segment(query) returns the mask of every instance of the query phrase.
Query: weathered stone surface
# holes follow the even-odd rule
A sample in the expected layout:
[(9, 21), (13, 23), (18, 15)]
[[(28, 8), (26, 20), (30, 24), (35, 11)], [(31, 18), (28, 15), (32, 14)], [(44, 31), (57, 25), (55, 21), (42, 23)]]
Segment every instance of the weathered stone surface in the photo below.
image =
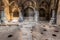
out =
[(34, 28), (32, 33), (33, 37), (33, 40), (60, 40), (60, 34), (59, 36), (60, 32), (60, 28), (57, 26), (50, 26), (47, 24), (44, 23), (40, 25), (35, 26), (37, 27), (35, 28)]
[[(60, 27), (58, 26), (49, 25), (48, 22), (42, 22), (36, 23), (38, 22), (32, 23), (26, 22), (28, 23), (22, 23), (22, 25), (16, 26), (17, 25), (13, 26), (15, 25), (8, 26), (10, 25), (4, 26), (0, 26), (0, 40), (60, 40)], [(34, 26), (34, 24), (35, 24), (35, 25)], [(23, 25), (24, 25), (24, 26), (23, 27)], [(30, 26), (29, 27), (29, 25), (30, 25)]]
[(57, 24), (60, 25), (60, 0), (59, 1), (58, 7), (57, 16)]

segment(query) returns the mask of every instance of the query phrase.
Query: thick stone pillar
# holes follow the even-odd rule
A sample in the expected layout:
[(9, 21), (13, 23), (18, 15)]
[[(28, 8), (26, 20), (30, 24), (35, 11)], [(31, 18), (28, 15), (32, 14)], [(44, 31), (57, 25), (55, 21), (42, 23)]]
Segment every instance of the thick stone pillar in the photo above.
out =
[(52, 16), (50, 22), (50, 24), (55, 24), (55, 18), (56, 20), (55, 15), (55, 10), (52, 10)]
[(23, 17), (21, 10), (19, 13), (19, 22), (23, 22), (24, 18), (23, 20)]
[(57, 24), (60, 25), (60, 0), (59, 1), (58, 7), (57, 18)]
[(57, 2), (59, 1), (55, 0), (51, 0), (51, 8), (52, 16), (50, 22), (50, 24), (56, 24), (56, 16), (57, 12), (56, 14), (57, 8), (57, 4), (58, 6)]
[(5, 15), (4, 17), (4, 11), (1, 11), (1, 23), (4, 23), (5, 20), (4, 19)]
[(40, 13), (36, 10), (34, 10), (35, 16), (35, 21), (38, 22), (39, 14)]
[(1, 23), (7, 23), (7, 21), (6, 16), (4, 11), (1, 11)]

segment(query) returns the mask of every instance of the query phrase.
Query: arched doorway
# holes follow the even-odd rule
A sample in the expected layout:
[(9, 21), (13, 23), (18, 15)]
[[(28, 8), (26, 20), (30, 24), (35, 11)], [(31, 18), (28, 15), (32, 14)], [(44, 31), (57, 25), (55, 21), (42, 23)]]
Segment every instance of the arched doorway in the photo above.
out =
[(39, 20), (42, 21), (49, 21), (49, 13), (47, 13), (45, 9), (41, 8), (39, 10)]
[(34, 15), (36, 14), (34, 14), (35, 2), (31, 0), (27, 0), (23, 2), (23, 6), (22, 10), (23, 8), (23, 13), (24, 19), (33, 20), (34, 20)]
[(20, 12), (17, 11), (13, 12), (13, 16), (14, 18), (18, 18), (19, 17), (19, 13)]
[(28, 6), (25, 10), (24, 8), (24, 14), (23, 12), (24, 19), (31, 20), (29, 19), (34, 19), (34, 12), (33, 8), (29, 7)]
[(49, 12), (49, 5), (48, 1), (44, 0), (41, 0), (39, 4), (39, 20), (44, 21), (49, 21), (49, 15), (50, 17)]
[(46, 13), (44, 9), (42, 8), (40, 9), (39, 10), (39, 16), (41, 17), (45, 17), (45, 13)]
[(17, 3), (15, 1), (11, 4), (10, 9), (10, 21), (15, 22), (17, 22), (19, 18), (19, 10), (20, 10)]

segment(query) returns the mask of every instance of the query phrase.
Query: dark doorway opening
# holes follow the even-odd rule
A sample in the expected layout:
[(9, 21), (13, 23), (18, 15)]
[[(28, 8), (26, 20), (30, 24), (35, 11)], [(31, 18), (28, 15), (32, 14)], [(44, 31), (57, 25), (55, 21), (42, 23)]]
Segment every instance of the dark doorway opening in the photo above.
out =
[(16, 11), (13, 13), (13, 17), (19, 17), (19, 12)]
[(34, 20), (34, 12), (33, 8), (29, 7), (25, 8), (23, 11), (23, 15), (24, 19), (26, 19), (31, 20), (29, 19)]
[(45, 13), (46, 14), (44, 9), (42, 7), (39, 11), (39, 17), (45, 17)]
[(24, 10), (23, 16), (25, 17), (29, 17), (29, 16), (33, 17), (34, 16), (34, 12), (33, 8), (29, 7), (28, 7), (25, 9)]
[(45, 9), (41, 8), (39, 10), (39, 20), (44, 21), (49, 21), (49, 14), (48, 11), (47, 13)]

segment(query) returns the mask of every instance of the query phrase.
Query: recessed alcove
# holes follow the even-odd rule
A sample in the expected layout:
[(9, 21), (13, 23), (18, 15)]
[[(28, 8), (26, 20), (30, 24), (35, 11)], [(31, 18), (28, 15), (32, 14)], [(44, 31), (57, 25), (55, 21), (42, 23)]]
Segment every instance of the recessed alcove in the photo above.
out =
[(24, 19), (31, 20), (35, 19), (34, 18), (34, 12), (33, 8), (29, 7), (28, 6), (25, 10), (24, 8), (23, 15)]

